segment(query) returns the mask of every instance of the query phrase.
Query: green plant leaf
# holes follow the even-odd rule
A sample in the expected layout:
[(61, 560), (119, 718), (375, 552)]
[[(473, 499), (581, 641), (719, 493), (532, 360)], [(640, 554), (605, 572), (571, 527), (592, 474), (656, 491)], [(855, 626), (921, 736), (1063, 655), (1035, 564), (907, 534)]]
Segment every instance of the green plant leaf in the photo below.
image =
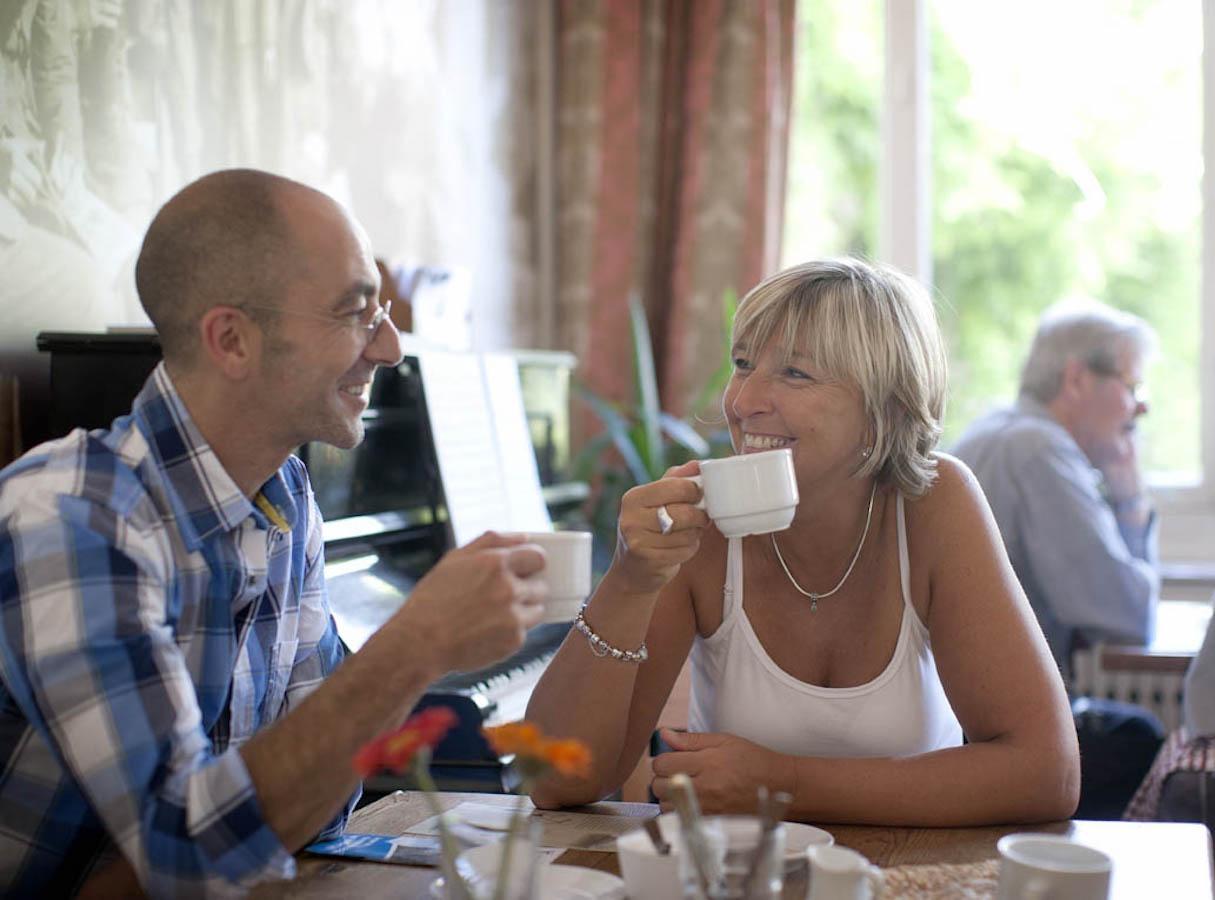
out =
[(663, 432), (694, 455), (701, 458), (707, 457), (710, 453), (709, 443), (686, 421), (663, 411), (660, 415), (660, 422)]
[(637, 294), (633, 292), (629, 299), (637, 411), (642, 433), (639, 449), (648, 473), (655, 477), (665, 471), (665, 453), (661, 438), (660, 428), (658, 392), (650, 333), (644, 310)]
[(610, 436), (613, 444), (620, 453), (636, 483), (641, 484), (651, 480), (648, 470), (642, 457), (629, 434), (631, 426), (628, 420), (608, 403), (589, 391), (583, 391), (581, 395), (591, 406), (593, 410), (603, 423), (607, 432)]

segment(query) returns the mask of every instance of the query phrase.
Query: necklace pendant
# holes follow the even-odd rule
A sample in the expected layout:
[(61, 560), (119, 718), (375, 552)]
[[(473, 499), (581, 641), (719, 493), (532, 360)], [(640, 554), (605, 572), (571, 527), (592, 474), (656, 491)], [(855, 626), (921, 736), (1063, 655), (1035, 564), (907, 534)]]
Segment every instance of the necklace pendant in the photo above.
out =
[(812, 613), (817, 611), (817, 607), (818, 595), (811, 595), (810, 599), (811, 603), (810, 609)]

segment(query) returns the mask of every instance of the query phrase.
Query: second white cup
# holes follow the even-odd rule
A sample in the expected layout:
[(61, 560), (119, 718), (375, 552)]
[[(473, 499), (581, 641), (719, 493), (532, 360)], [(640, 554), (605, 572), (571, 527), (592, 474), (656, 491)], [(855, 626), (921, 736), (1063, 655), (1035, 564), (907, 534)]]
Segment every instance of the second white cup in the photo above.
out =
[(1000, 857), (999, 900), (1048, 900), (1055, 897), (1071, 900), (1105, 900), (1109, 893), (1112, 864), (1110, 857), (1101, 851), (1075, 842), (1063, 836), (1037, 833), (1015, 833), (1000, 838), (996, 845)]
[(565, 531), (532, 533), (526, 535), (528, 542), (539, 545), (545, 552), (547, 563), (541, 576), (549, 587), (549, 595), (542, 622), (570, 621), (575, 618), (581, 605), (590, 594), (591, 578), (592, 537), (591, 532)]

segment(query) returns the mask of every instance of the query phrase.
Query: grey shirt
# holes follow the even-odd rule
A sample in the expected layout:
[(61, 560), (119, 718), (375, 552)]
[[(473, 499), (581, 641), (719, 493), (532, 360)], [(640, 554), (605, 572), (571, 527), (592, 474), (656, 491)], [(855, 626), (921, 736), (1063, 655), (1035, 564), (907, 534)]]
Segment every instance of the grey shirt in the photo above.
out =
[(1063, 673), (1070, 673), (1070, 649), (1077, 633), (1090, 639), (1145, 644), (1153, 637), (1159, 585), (1157, 566), (1155, 513), (1143, 527), (1119, 522), (1101, 492), (1101, 476), (1068, 432), (1039, 403), (1023, 396), (1014, 407), (991, 412), (973, 423), (952, 451), (973, 470), (987, 496), (1012, 564)]

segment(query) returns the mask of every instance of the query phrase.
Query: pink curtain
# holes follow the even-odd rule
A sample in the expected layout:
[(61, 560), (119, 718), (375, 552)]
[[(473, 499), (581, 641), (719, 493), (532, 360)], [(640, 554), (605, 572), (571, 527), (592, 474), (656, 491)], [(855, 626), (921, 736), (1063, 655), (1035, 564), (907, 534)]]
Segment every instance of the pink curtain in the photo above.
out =
[(627, 304), (633, 291), (643, 299), (651, 327), (664, 409), (681, 415), (696, 411), (688, 407), (723, 359), (722, 301), (728, 289), (740, 295), (776, 267), (781, 224), (792, 73), (794, 0), (558, 0), (556, 22), (556, 335), (559, 345), (573, 348), (581, 360), (581, 377), (599, 394), (621, 401), (632, 394), (631, 356)]

